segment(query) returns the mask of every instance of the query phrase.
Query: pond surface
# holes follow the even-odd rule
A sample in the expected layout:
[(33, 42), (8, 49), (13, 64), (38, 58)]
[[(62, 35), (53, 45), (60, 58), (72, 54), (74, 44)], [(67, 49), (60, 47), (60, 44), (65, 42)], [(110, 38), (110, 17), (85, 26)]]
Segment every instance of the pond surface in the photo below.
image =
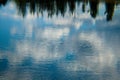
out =
[(107, 0), (103, 1), (97, 0), (73, 0), (75, 1), (69, 0), (0, 0), (0, 80), (119, 80), (120, 78), (120, 4), (119, 0)]

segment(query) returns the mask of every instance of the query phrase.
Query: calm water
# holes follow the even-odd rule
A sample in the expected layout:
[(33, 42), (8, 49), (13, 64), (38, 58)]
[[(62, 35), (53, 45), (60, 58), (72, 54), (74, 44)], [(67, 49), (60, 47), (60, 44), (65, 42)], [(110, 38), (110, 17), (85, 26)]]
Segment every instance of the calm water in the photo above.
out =
[(0, 0), (0, 80), (120, 80), (120, 4), (119, 0), (115, 1), (116, 0), (108, 0), (104, 1), (96, 0), (73, 0), (75, 1), (69, 0), (7, 0)]

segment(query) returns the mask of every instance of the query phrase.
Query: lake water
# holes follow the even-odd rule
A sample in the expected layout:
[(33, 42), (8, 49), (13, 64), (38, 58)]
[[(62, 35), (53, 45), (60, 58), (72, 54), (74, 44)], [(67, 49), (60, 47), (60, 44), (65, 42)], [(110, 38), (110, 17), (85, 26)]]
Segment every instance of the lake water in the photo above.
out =
[(120, 0), (103, 0), (102, 1), (98, 0), (0, 0), (0, 80), (120, 80)]

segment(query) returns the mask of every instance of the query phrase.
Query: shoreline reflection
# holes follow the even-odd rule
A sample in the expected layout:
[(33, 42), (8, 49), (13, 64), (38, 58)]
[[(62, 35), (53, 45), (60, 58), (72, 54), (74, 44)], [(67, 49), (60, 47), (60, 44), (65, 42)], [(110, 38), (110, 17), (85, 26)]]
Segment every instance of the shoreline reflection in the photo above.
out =
[[(52, 17), (54, 15), (62, 15), (64, 18), (65, 13), (66, 15), (67, 9), (68, 8), (69, 8), (69, 12), (72, 14), (75, 13), (76, 7), (77, 4), (81, 4), (80, 5), (82, 4), (82, 7), (81, 10), (84, 14), (86, 6), (90, 5), (89, 6), (90, 9), (87, 12), (91, 11), (90, 12), (91, 17), (96, 18), (97, 14), (98, 16), (99, 9), (99, 5), (101, 2), (103, 3), (102, 1), (98, 0), (62, 0), (64, 1), (58, 0), (11, 0), (16, 4), (18, 12), (18, 13), (24, 17), (26, 16), (28, 10), (26, 9), (28, 8), (30, 13), (34, 15), (35, 14), (39, 15), (39, 14), (43, 15), (46, 10), (48, 14), (48, 17)], [(111, 21), (114, 14), (115, 5), (116, 7), (120, 2), (116, 0), (105, 0), (104, 3), (105, 3), (106, 9), (103, 13), (106, 15), (106, 19), (107, 21)], [(7, 0), (1, 0), (0, 3), (0, 5), (5, 5), (7, 2)], [(62, 5), (61, 3), (62, 1)]]

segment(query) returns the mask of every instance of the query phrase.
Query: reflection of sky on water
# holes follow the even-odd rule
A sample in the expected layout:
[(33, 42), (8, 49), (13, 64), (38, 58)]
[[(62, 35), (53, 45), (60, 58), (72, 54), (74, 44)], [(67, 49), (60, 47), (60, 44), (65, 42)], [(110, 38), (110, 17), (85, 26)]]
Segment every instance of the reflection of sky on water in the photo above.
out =
[[(7, 80), (35, 80), (39, 79), (46, 80), (69, 80), (67, 79), (76, 80), (97, 80), (95, 79), (104, 80), (117, 80), (119, 79), (120, 71), (120, 54), (119, 56), (120, 50), (119, 51), (120, 43), (119, 44), (120, 37), (120, 30), (119, 16), (120, 18), (119, 12), (120, 14), (119, 9), (115, 11), (115, 14), (113, 18), (113, 21), (109, 22), (105, 22), (106, 20), (104, 15), (103, 17), (102, 11), (105, 7), (100, 7), (100, 11), (99, 14), (100, 14), (96, 19), (92, 19), (89, 13), (81, 13), (79, 9), (81, 6), (77, 7), (78, 11), (77, 9), (73, 16), (67, 12), (64, 18), (60, 16), (55, 17), (55, 14), (52, 18), (48, 18), (46, 12), (43, 17), (41, 16), (37, 17), (37, 15), (32, 15), (28, 13), (27, 14), (25, 18), (21, 18), (21, 17), (17, 15), (17, 12), (14, 3), (8, 3), (6, 6), (1, 8), (0, 11), (0, 66), (0, 79), (2, 80), (6, 79)], [(99, 5), (102, 6), (102, 4)]]

